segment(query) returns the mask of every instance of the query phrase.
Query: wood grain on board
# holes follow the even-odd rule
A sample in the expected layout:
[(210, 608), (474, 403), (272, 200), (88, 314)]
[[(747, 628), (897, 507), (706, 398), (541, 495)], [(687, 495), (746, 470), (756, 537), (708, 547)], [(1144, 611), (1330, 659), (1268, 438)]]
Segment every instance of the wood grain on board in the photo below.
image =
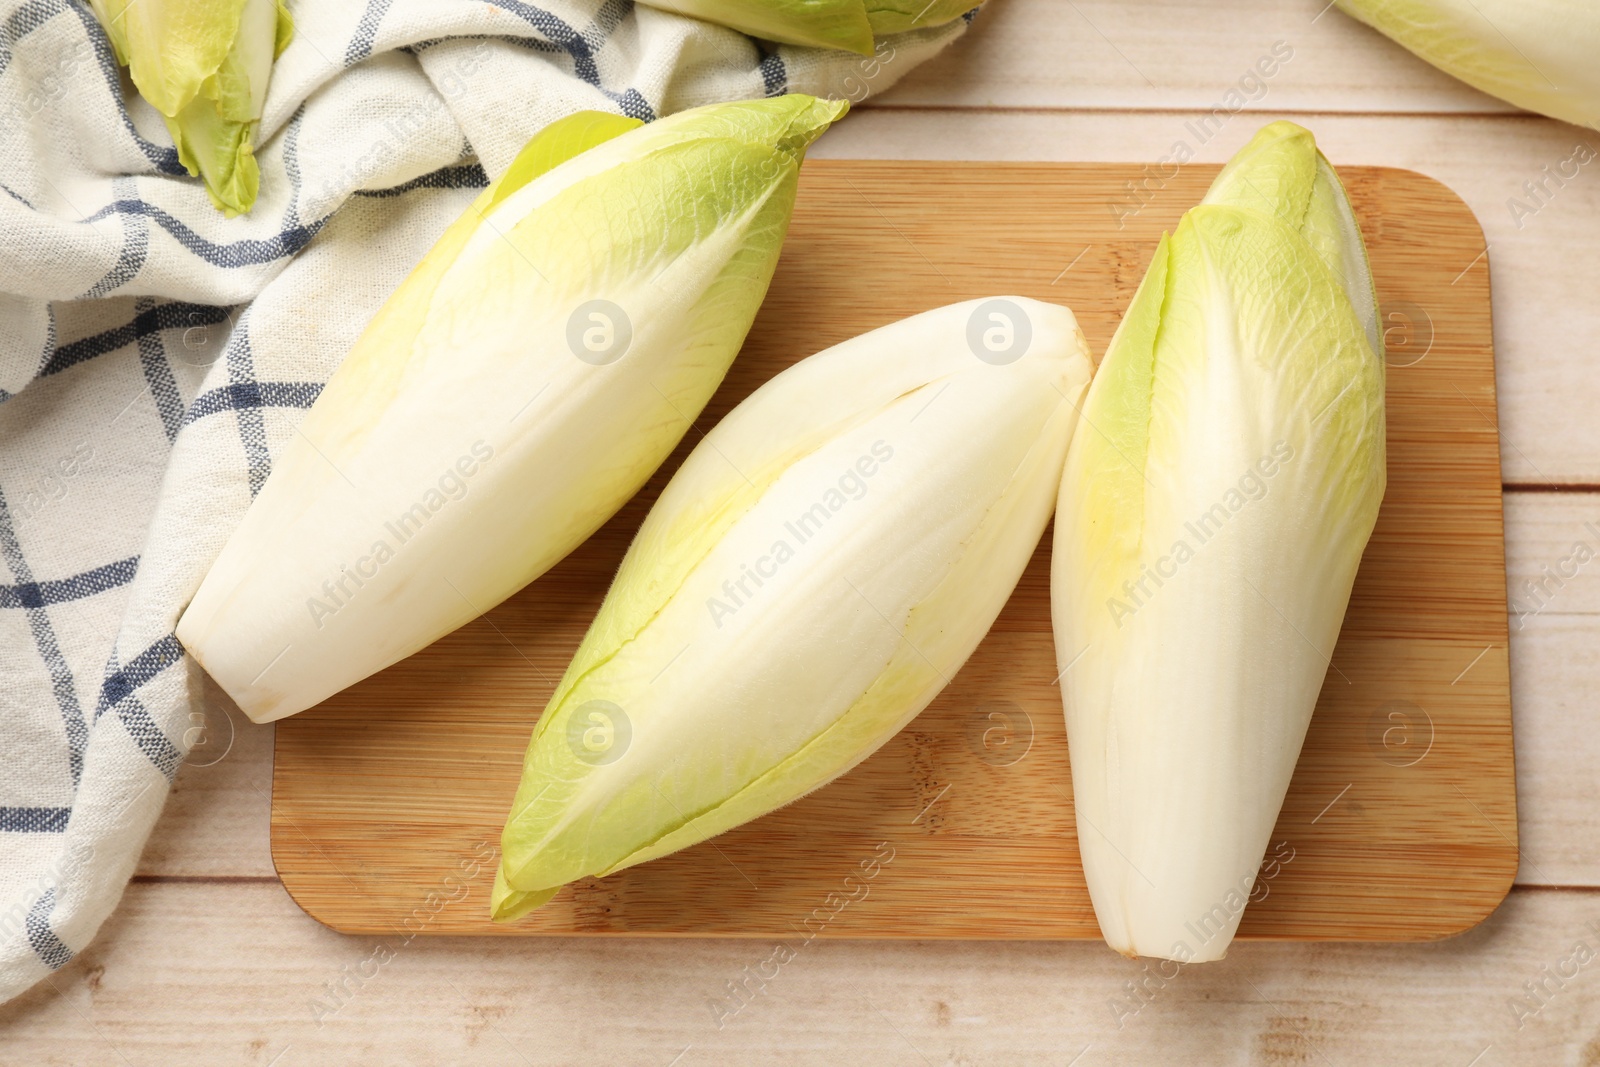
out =
[[(1067, 760), (1048, 619), (1048, 547), (1041, 547), (991, 634), (949, 688), (907, 729), (849, 775), (793, 805), (677, 855), (571, 887), (522, 923), (488, 922), (489, 865), (533, 723), (599, 603), (626, 543), (687, 443), (639, 497), (565, 563), (485, 617), (311, 711), (277, 724), (272, 817), (272, 858), (287, 889), (311, 915), (341, 931), (380, 933), (416, 925), (430, 933), (790, 936), (805, 927), (823, 936), (1049, 938), (1098, 937), (1077, 858)], [(1487, 261), (1483, 235), (1468, 209), (1443, 186), (1414, 172), (1350, 167), (1342, 171), (1368, 239), (1389, 332), (1389, 490), (1275, 838), (1293, 853), (1244, 916), (1243, 938), (1411, 941), (1445, 936), (1474, 925), (1504, 897), (1518, 866), (1500, 479)], [(977, 296), (1014, 293), (1072, 306), (1096, 352), (1103, 351), (1161, 233), (1202, 195), (1216, 168), (1195, 165), (1136, 199), (1125, 187), (1144, 173), (1137, 165), (981, 164), (816, 160), (805, 167), (794, 223), (772, 289), (739, 360), (698, 424), (702, 431), (778, 369), (834, 342), (921, 310)], [(845, 876), (876, 854), (882, 870), (843, 921), (833, 921)], [(465, 902), (439, 909), (463, 870), (475, 870)]]
[(1342, 170), (1358, 164), (1417, 170), (1444, 183), (1471, 206), (1487, 238), (1454, 264), (1451, 277), (1482, 255), (1491, 265), (1503, 483), (1523, 490), (1600, 483), (1600, 455), (1593, 412), (1600, 408), (1600, 377), (1593, 373), (1592, 338), (1600, 337), (1600, 301), (1595, 300), (1593, 279), (1600, 276), (1600, 165), (1591, 164), (1532, 217), (1511, 213), (1514, 205), (1527, 203), (1523, 184), (1572, 156), (1581, 142), (1600, 152), (1600, 141), (1571, 126), (1528, 115), (1466, 119), (1276, 112), (1240, 113), (1205, 144), (1189, 129), (1196, 116), (1182, 111), (1107, 113), (1069, 111), (877, 110), (863, 106), (812, 146), (811, 157), (1053, 162), (1157, 163), (1183, 141), (1202, 163), (1225, 163), (1266, 122), (1285, 117), (1312, 129), (1321, 148)]

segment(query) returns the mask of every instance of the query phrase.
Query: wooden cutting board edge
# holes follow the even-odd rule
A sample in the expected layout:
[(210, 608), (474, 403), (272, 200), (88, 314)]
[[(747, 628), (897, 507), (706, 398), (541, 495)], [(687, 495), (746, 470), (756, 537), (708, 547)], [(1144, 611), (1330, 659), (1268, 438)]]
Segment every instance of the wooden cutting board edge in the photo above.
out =
[[(320, 851), (314, 840), (298, 828), (279, 796), (280, 768), (275, 758), (273, 781), (271, 851), (275, 870), (292, 899), (313, 918), (337, 931), (354, 934), (381, 934), (398, 932), (394, 925), (381, 922), (367, 924), (318, 912), (315, 889), (292, 870), (296, 864), (281, 862), (298, 850), (292, 840), (298, 836)], [(1314, 940), (1339, 941), (1431, 941), (1459, 935), (1489, 917), (1514, 884), (1518, 863), (1514, 777), (1510, 777), (1511, 795), (1505, 801), (1513, 818), (1509, 826), (1497, 826), (1508, 847), (1494, 872), (1478, 867), (1478, 877), (1499, 876), (1482, 902), (1481, 912), (1456, 929), (1432, 930), (1411, 936), (1397, 930), (1384, 937), (1347, 936), (1345, 931), (1331, 930)], [(771, 930), (732, 931), (603, 929), (576, 931), (549, 931), (512, 926), (480, 931), (448, 930), (452, 934), (512, 934), (520, 936), (699, 937), (771, 939)], [(1418, 172), (1388, 167), (1348, 168), (1348, 170), (1388, 176), (1407, 184), (1425, 182), (1434, 197), (1451, 200), (1472, 223), (1481, 242), (1482, 228), (1468, 206), (1446, 185)], [(854, 167), (895, 169), (907, 165), (899, 161), (818, 159), (807, 162), (807, 170), (821, 173)], [(906, 939), (905, 932), (844, 927), (823, 932), (829, 939), (866, 940)], [(1047, 164), (1003, 164), (1010, 169), (1125, 172), (1126, 164)], [(923, 936), (967, 940), (1018, 940), (1041, 939), (1038, 934), (1022, 930), (1014, 934), (992, 931), (969, 934), (937, 933)], [(1506, 615), (1500, 614), (1500, 641), (1485, 658), (1499, 666), (1510, 689)], [(996, 165), (966, 161), (930, 163), (923, 164), (969, 175), (992, 173)], [(1484, 291), (1488, 291), (1489, 265), (1486, 253), (1463, 269), (1462, 276), (1481, 274)], [(1289, 935), (1240, 933), (1238, 940), (1304, 940), (1313, 939)], [(1504, 727), (1508, 776), (1515, 775), (1509, 718)], [(1504, 585), (1503, 502), (1499, 509), (1500, 578)], [(1219, 167), (1194, 165), (1185, 170), (1210, 177)], [(1486, 399), (1495, 413), (1495, 384), (1490, 374)], [(1494, 450), (1495, 479), (1499, 484), (1499, 449)], [(1104, 345), (1095, 345), (1097, 363)], [(1488, 325), (1492, 352), (1492, 318)], [(1093, 937), (1085, 933), (1073, 939)]]

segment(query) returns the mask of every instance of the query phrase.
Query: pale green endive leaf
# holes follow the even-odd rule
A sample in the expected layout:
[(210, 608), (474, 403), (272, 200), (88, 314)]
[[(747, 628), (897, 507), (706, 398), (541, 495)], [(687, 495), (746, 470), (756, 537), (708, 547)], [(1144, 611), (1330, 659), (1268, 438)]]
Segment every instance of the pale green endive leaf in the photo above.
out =
[(201, 176), (214, 203), (229, 216), (250, 210), (258, 191), (259, 171), (253, 155), (253, 137), (261, 114), (272, 64), (292, 35), (292, 23), (280, 0), (91, 0), (94, 11), (105, 28), (119, 61), (127, 65), (139, 93), (162, 114), (182, 162), (190, 173)]
[(727, 26), (752, 36), (788, 44), (840, 49), (870, 56), (874, 48), (873, 32), (862, 0), (646, 0), (650, 6)]
[(876, 36), (945, 24), (976, 8), (983, 0), (647, 0), (650, 6), (724, 25), (755, 37), (795, 45), (842, 49), (865, 55), (873, 55)]
[(766, 292), (792, 211), (799, 166), (805, 149), (846, 106), (796, 95), (695, 108), (644, 126), (611, 117), (577, 116), (546, 130), (449, 230), (377, 313), (275, 461), (273, 471), (179, 622), (178, 637), (251, 718), (263, 722), (298, 712), (435, 640), (503, 600), (570, 552), (631, 497), (673, 448), (724, 376)]
[(1600, 52), (1600, 7), (1591, 0), (1335, 0), (1340, 9), (1389, 36), (1426, 61), (1477, 88), (1523, 108), (1580, 125), (1593, 126), (1600, 121), (1600, 67), (1594, 60)]
[[(803, 361), (769, 382), (733, 411), (686, 460), (644, 522), (598, 615), (538, 723), (502, 841), (502, 872), (493, 906), (497, 919), (515, 918), (573, 879), (608, 873), (684, 848), (792, 801), (849, 769), (883, 743), (933, 698), (977, 645), (1013, 588), (1048, 519), (1079, 398), (1091, 372), (1085, 347), (1070, 311), (1018, 297), (949, 306), (876, 330)], [(973, 322), (987, 328), (991, 314), (1016, 327), (1016, 358), (997, 363), (975, 356)], [(607, 759), (584, 749), (591, 723), (603, 728)]]
[(1384, 375), (1365, 251), (1342, 188), (1305, 129), (1276, 122), (1260, 132), (1163, 242), (1089, 389), (1063, 478), (1055, 535), (1052, 607), (1067, 718), (1080, 847), (1095, 912), (1108, 943), (1122, 952), (1191, 961), (1220, 958), (1233, 935), (1293, 771), (1385, 485)]
[(945, 24), (977, 8), (984, 0), (865, 0), (868, 19), (874, 34), (880, 36)]

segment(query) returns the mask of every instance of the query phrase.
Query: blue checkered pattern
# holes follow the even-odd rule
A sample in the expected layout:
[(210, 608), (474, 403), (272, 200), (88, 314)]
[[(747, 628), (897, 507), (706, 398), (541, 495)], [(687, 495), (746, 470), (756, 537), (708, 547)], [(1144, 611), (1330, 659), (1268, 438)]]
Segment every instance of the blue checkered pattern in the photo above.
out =
[(0, 1001), (72, 959), (114, 907), (192, 740), (186, 731), (201, 700), (201, 676), (171, 631), (207, 567), (271, 471), (273, 458), (372, 312), (444, 228), (540, 126), (582, 107), (610, 110), (646, 120), (700, 102), (802, 91), (843, 97), (862, 84), (878, 91), (962, 32), (966, 23), (893, 38), (894, 58), (867, 70), (855, 55), (761, 45), (731, 31), (619, 0), (490, 0), (486, 3), (380, 0), (291, 3), (298, 34), (276, 65), (258, 140), (262, 195), (250, 216), (225, 220), (182, 168), (159, 117), (138, 97), (127, 97), (109, 45), (86, 4), (75, 0), (0, 0), (0, 674)]

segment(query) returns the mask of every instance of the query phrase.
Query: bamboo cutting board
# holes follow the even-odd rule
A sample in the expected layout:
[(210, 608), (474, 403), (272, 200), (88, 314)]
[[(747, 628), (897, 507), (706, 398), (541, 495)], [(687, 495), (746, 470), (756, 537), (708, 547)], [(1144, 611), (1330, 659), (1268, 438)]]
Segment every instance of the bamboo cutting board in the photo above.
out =
[[(498, 927), (486, 915), (498, 839), (533, 724), (599, 604), (632, 533), (690, 443), (760, 383), (802, 356), (905, 315), (977, 296), (1018, 294), (1070, 305), (1099, 357), (1144, 272), (1159, 236), (1202, 196), (1217, 168), (1195, 165), (1164, 181), (1137, 166), (827, 161), (806, 163), (792, 229), (766, 303), (729, 377), (680, 449), (638, 498), (564, 563), (496, 610), (409, 659), (276, 728), (271, 850), (284, 887), (309, 914), (338, 930), (361, 933), (703, 935), (779, 938), (793, 948), (814, 937), (1097, 938), (1078, 858), (1067, 753), (1048, 613), (1048, 534), (989, 637), (942, 695), (901, 734), (850, 774), (795, 804), (682, 853), (570, 888), (525, 921)], [(1410, 171), (1353, 167), (1342, 171), (1369, 243), (1389, 339), (1389, 485), (1326, 682), (1240, 936), (1271, 939), (1420, 940), (1455, 934), (1484, 918), (1508, 892), (1517, 864), (1501, 495), (1487, 259), (1483, 234), (1467, 207), (1444, 186)]]

